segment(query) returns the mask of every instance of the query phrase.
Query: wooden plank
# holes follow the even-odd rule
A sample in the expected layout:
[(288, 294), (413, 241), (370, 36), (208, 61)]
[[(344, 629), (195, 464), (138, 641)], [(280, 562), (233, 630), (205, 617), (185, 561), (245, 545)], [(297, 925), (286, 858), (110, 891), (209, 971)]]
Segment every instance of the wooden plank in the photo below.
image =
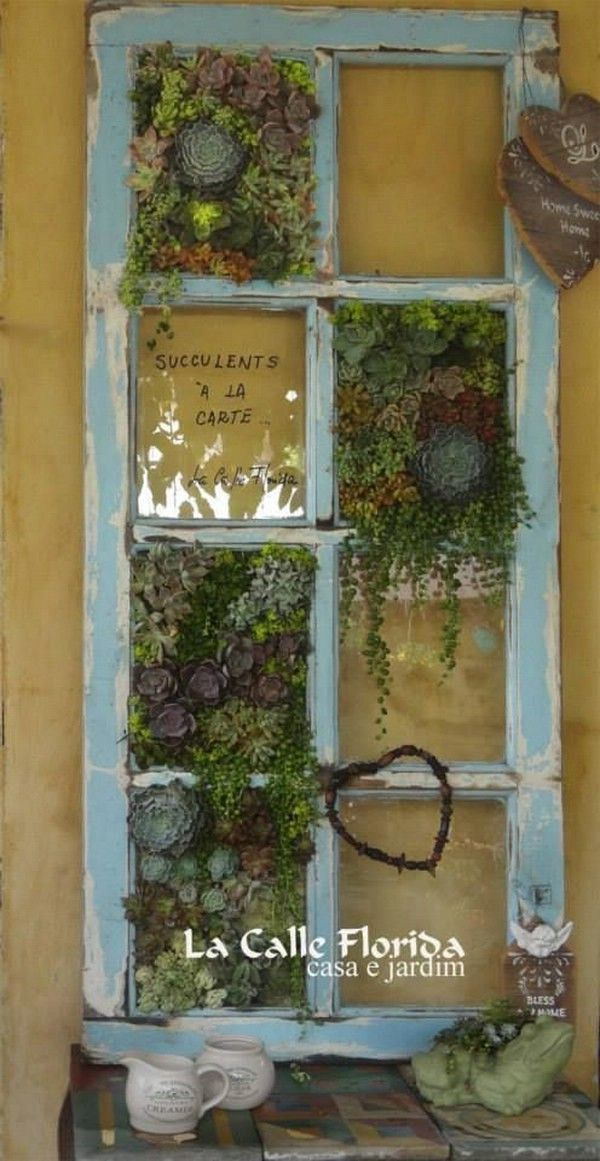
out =
[[(492, 303), (506, 303), (514, 299), (514, 284), (503, 279), (432, 279), (428, 280), (374, 277), (369, 279), (333, 277), (323, 281), (300, 279), (277, 284), (277, 293), (280, 298), (355, 299), (377, 302), (409, 302), (428, 297), (443, 301), (484, 301)], [(239, 286), (226, 279), (199, 278), (183, 278), (182, 305), (209, 300), (216, 303), (233, 299), (240, 303), (268, 298), (273, 292), (272, 284), (259, 281)], [(149, 296), (148, 303), (153, 303)]]
[(116, 47), (170, 40), (178, 46), (197, 45), (208, 38), (224, 47), (260, 47), (267, 41), (272, 45), (301, 48), (381, 49), (430, 51), (460, 56), (472, 53), (502, 55), (520, 52), (523, 44), (530, 53), (556, 51), (556, 19), (552, 13), (472, 12), (403, 9), (387, 10), (291, 7), (287, 8), (204, 5), (200, 8), (192, 5), (174, 4), (164, 8), (150, 5), (116, 6), (114, 0), (106, 4), (94, 4), (91, 12), (90, 43)]
[(142, 1021), (122, 1020), (85, 1020), (84, 1025), (86, 1050), (94, 1061), (100, 1063), (116, 1060), (135, 1045), (136, 1050), (194, 1056), (201, 1051), (206, 1035), (256, 1036), (268, 1046), (269, 1054), (276, 1060), (304, 1060), (312, 1056), (340, 1056), (350, 1059), (372, 1058), (375, 1050), (379, 1059), (388, 1060), (407, 1059), (417, 1051), (426, 1049), (437, 1032), (448, 1026), (468, 1009), (405, 1009), (400, 1013), (373, 1019), (375, 1010), (347, 1018), (339, 1016), (333, 1021), (306, 1018), (299, 1026), (294, 1013), (288, 1017), (267, 1015), (251, 1012), (240, 1012), (233, 1015), (215, 1012), (194, 1016), (178, 1016), (165, 1023), (150, 1023), (148, 1016)]

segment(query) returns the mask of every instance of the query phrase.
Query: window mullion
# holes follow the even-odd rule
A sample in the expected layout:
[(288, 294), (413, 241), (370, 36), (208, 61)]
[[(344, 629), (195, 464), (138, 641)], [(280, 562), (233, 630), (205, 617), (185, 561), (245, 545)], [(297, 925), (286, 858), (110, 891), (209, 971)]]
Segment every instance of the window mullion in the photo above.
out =
[[(313, 731), (318, 759), (321, 765), (333, 764), (337, 751), (337, 602), (335, 598), (337, 582), (337, 548), (332, 545), (321, 545), (318, 554), (313, 621), (313, 650), (311, 656), (310, 706)], [(326, 819), (322, 819), (315, 829), (315, 855), (308, 868), (307, 895), (307, 921), (311, 937), (317, 936), (325, 939), (325, 949), (334, 948), (337, 919), (337, 867), (333, 832)], [(308, 998), (310, 1007), (316, 1014), (324, 1015), (331, 1013), (333, 1006), (333, 980), (319, 977), (308, 980)]]
[(316, 345), (314, 375), (314, 393), (310, 391), (313, 384), (313, 379), (309, 380), (309, 398), (311, 412), (314, 416), (315, 457), (316, 517), (318, 523), (330, 523), (334, 510), (334, 426), (335, 403), (333, 342), (333, 328), (329, 312), (317, 306), (315, 313)]
[(337, 99), (337, 72), (332, 54), (316, 49), (315, 62), (316, 99), (320, 113), (315, 123), (314, 170), (316, 179), (315, 200), (315, 215), (319, 225), (321, 248), (317, 256), (317, 267), (322, 274), (331, 278), (337, 269)]

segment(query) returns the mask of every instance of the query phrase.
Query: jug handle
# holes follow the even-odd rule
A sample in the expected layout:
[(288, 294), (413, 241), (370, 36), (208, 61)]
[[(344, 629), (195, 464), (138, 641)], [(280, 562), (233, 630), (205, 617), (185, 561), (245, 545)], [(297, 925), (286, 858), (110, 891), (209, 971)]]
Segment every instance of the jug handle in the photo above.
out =
[(226, 1072), (217, 1065), (207, 1064), (196, 1067), (196, 1073), (198, 1077), (210, 1073), (216, 1073), (221, 1079), (223, 1083), (223, 1088), (217, 1095), (212, 1097), (201, 1105), (198, 1117), (202, 1117), (208, 1110), (216, 1105), (227, 1097), (230, 1086), (230, 1079)]

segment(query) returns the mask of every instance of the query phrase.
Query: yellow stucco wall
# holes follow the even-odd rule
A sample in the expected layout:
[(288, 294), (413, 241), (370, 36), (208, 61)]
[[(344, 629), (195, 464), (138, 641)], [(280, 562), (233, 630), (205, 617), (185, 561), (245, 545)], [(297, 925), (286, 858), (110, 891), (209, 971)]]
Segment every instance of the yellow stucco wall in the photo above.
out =
[[(84, 125), (84, 0), (3, 0), (3, 52), (7, 64), (6, 273), (1, 306), (0, 373), (4, 386), (5, 432), (5, 636), (6, 734), (4, 810), (4, 918), (7, 997), (4, 1036), (6, 1161), (51, 1161), (55, 1156), (55, 1122), (67, 1080), (68, 1044), (78, 1039), (80, 1015), (80, 780), (82, 464), (81, 402), (82, 264)], [(579, 974), (577, 1046), (570, 1075), (592, 1093), (595, 1087), (598, 1010), (600, 913), (597, 906), (596, 837), (600, 832), (598, 668), (600, 652), (600, 522), (599, 517), (600, 341), (598, 318), (600, 270), (564, 297), (562, 313), (562, 374), (563, 604), (566, 822), (570, 917), (574, 919)], [(600, 6), (596, 0), (554, 0), (537, 6), (560, 9), (563, 75), (568, 90), (598, 91), (598, 29)], [(508, 0), (435, 0), (435, 8), (515, 8)], [(446, 165), (461, 164), (456, 155)]]

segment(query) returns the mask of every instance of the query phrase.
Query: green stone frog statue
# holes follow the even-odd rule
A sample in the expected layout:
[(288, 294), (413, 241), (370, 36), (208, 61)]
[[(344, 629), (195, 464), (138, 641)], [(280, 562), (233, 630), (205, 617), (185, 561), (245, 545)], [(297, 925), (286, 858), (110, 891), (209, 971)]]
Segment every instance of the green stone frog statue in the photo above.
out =
[(507, 1116), (517, 1115), (541, 1102), (552, 1090), (554, 1080), (565, 1066), (571, 1054), (575, 1031), (569, 1023), (546, 1016), (540, 1016), (524, 1026), (518, 1036), (491, 1056), (484, 1053), (473, 1053), (458, 1047), (452, 1052), (453, 1062), (449, 1069), (448, 1047), (440, 1043), (429, 1051), (415, 1054), (412, 1063), (419, 1091), (424, 1098), (440, 1108), (476, 1103)]

